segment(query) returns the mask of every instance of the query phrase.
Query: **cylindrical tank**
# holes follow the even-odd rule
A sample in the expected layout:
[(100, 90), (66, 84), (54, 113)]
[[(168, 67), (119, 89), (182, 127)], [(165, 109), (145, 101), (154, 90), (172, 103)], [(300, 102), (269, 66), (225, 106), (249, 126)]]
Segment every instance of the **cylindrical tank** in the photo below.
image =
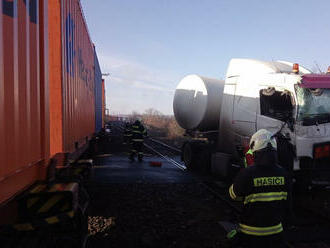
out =
[(218, 129), (224, 84), (223, 80), (212, 79), (196, 75), (188, 75), (181, 80), (176, 89), (173, 102), (173, 109), (175, 117), (179, 125), (183, 128), (189, 130), (209, 131)]

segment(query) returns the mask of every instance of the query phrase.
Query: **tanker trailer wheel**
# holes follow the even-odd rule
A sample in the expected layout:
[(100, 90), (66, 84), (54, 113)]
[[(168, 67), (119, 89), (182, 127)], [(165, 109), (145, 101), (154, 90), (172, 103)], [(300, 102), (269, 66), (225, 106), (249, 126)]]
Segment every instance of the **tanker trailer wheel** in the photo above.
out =
[(187, 142), (183, 145), (182, 152), (182, 159), (184, 163), (188, 170), (192, 170), (196, 169), (197, 161), (197, 157), (196, 152), (197, 152), (193, 144), (189, 142)]

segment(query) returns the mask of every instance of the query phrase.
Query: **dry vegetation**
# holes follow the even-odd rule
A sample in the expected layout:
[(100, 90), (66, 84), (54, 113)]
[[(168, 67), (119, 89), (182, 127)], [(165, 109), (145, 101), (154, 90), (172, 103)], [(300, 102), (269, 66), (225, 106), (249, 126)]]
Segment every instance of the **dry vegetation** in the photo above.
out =
[(139, 114), (136, 112), (132, 112), (131, 119), (133, 120), (139, 117), (142, 121), (148, 130), (149, 137), (153, 137), (164, 140), (163, 141), (175, 146), (180, 147), (184, 139), (183, 135), (185, 131), (177, 123), (174, 116), (163, 115), (160, 111), (151, 108), (146, 110), (143, 114)]

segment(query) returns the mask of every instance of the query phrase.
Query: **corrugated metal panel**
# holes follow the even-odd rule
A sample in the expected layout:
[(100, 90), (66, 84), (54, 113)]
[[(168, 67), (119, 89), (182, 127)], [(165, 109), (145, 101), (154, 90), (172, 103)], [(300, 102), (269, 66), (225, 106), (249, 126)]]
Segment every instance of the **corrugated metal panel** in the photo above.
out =
[[(21, 0), (17, 1), (1, 1), (0, 24), (0, 75), (0, 133), (1, 137), (0, 142), (0, 202), (4, 201), (20, 190), (32, 183), (39, 177), (41, 167), (36, 165), (42, 165), (47, 156), (48, 138), (44, 126), (47, 118), (44, 111), (47, 107), (44, 97), (47, 90), (45, 86), (47, 74), (43, 70), (40, 65), (40, 56), (46, 54), (45, 51), (41, 51), (39, 37), (44, 35), (44, 30), (40, 30), (40, 12), (42, 18), (47, 18), (47, 14), (42, 11), (44, 0), (25, 1)], [(42, 49), (46, 49), (46, 41), (42, 41)], [(43, 78), (40, 78), (41, 73)]]
[(103, 78), (102, 81), (102, 118), (103, 122), (102, 123), (102, 127), (104, 127), (105, 113), (106, 104), (105, 91), (105, 82)]
[(49, 30), (52, 31), (48, 33), (49, 37), (49, 81), (50, 93), (49, 97), (50, 105), (50, 151), (51, 155), (62, 152), (63, 150), (63, 121), (62, 88), (62, 50), (61, 41), (62, 43), (61, 34), (61, 8), (60, 1), (49, 1), (48, 9), (49, 17)]
[[(0, 1), (0, 52), (0, 137), (4, 137), (5, 132), (5, 128), (4, 126), (5, 122), (4, 107), (4, 87), (3, 58), (3, 29), (3, 1)], [(6, 164), (5, 163), (5, 159), (4, 155), (5, 149), (5, 142), (1, 140), (2, 138), (0, 139), (0, 177), (4, 175), (4, 170), (2, 165)]]
[[(49, 58), (49, 44), (48, 35), (49, 31), (48, 12), (48, 1), (41, 0), (39, 4), (40, 22), (40, 29), (39, 33), (40, 41), (40, 86), (41, 100), (40, 105), (41, 109), (41, 145), (42, 149), (41, 151), (44, 158), (49, 158), (50, 154), (50, 139), (49, 120), (50, 116), (49, 105), (49, 72), (48, 68)], [(44, 169), (42, 171), (42, 178), (46, 177), (46, 168), (44, 165)], [(47, 161), (45, 161), (45, 165), (47, 166)]]
[(101, 130), (103, 121), (102, 110), (102, 74), (99, 63), (97, 55), (95, 50), (94, 55), (95, 53), (94, 58), (95, 73), (94, 77), (95, 87), (95, 132), (99, 132)]
[(94, 50), (82, 12), (79, 0), (61, 0), (62, 16), (62, 76), (63, 104), (63, 138), (64, 150), (68, 152), (72, 151), (80, 145), (86, 143), (86, 139), (94, 133), (95, 129), (94, 72)]

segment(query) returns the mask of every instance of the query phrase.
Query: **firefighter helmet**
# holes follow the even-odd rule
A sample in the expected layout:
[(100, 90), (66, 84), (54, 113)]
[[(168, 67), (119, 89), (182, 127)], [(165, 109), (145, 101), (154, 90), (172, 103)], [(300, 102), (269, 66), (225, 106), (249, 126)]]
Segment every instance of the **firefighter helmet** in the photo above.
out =
[(136, 119), (135, 123), (134, 121), (134, 125), (141, 125), (141, 121), (139, 119)]
[(251, 137), (250, 144), (250, 150), (251, 148), (252, 152), (256, 152), (266, 148), (269, 147), (276, 150), (277, 149), (277, 145), (276, 141), (274, 136), (273, 138), (273, 134), (265, 129), (260, 129)]

